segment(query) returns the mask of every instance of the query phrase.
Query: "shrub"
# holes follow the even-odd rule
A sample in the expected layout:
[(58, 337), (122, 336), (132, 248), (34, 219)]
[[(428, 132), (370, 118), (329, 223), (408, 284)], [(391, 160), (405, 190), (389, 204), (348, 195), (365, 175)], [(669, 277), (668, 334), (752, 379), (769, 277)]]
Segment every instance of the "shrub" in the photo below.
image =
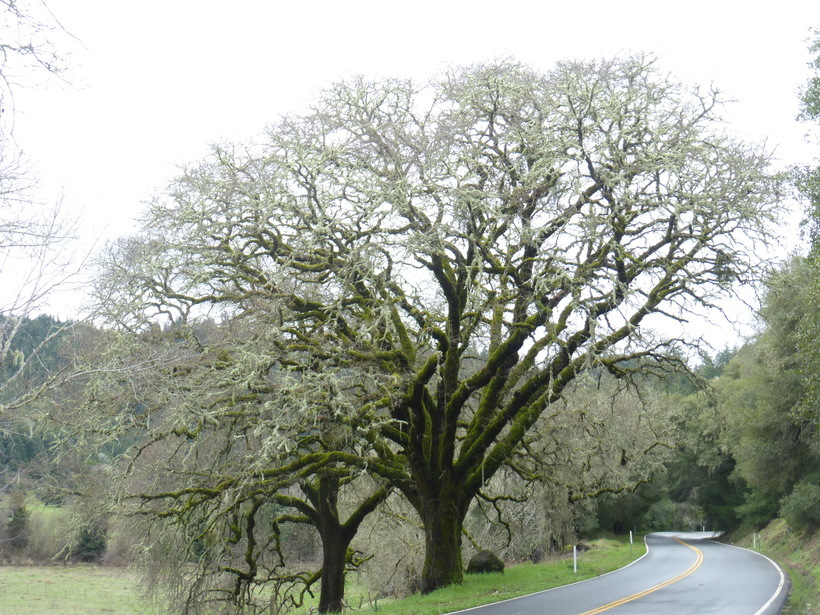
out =
[(14, 552), (22, 552), (27, 547), (29, 539), (29, 523), (30, 513), (26, 506), (24, 497), (20, 492), (15, 492), (10, 499), (9, 510), (9, 514), (6, 523), (7, 546)]
[(96, 521), (87, 524), (80, 529), (75, 540), (71, 553), (72, 558), (77, 561), (86, 562), (94, 562), (100, 560), (107, 548), (107, 523), (104, 521)]
[(805, 481), (796, 485), (790, 494), (781, 500), (780, 514), (788, 523), (792, 529), (803, 532), (811, 530), (820, 525), (820, 485)]

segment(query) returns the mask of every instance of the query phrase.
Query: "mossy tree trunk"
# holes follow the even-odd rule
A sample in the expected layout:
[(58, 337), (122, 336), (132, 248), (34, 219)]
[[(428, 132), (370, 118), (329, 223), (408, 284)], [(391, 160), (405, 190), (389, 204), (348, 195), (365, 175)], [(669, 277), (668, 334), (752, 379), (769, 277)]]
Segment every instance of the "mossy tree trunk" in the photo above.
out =
[(462, 536), (462, 527), (465, 514), (457, 485), (447, 485), (434, 496), (423, 497), (419, 504), (418, 510), (423, 522), (425, 538), (425, 556), (422, 570), (421, 587), (422, 593), (428, 593), (445, 586), (463, 583)]
[(318, 609), (320, 613), (341, 613), (344, 607), (345, 583), (345, 572), (348, 564), (354, 564), (350, 556), (350, 544), (365, 517), (387, 498), (390, 492), (389, 486), (378, 486), (369, 497), (360, 500), (356, 508), (345, 521), (339, 519), (338, 500), (341, 488), (351, 480), (344, 470), (336, 471), (332, 469), (318, 474), (313, 480), (304, 482), (301, 487), (306, 496), (305, 500), (289, 496), (280, 495), (275, 499), (278, 503), (293, 507), (305, 515), (304, 521), (314, 526), (319, 533), (322, 544), (321, 590)]
[(318, 514), (316, 527), (321, 536), (323, 557), (322, 563), (320, 599), (318, 608), (320, 613), (336, 613), (342, 611), (344, 606), (346, 553), (355, 532), (339, 522), (338, 509), (339, 477), (331, 475), (321, 475), (315, 489), (308, 494)]

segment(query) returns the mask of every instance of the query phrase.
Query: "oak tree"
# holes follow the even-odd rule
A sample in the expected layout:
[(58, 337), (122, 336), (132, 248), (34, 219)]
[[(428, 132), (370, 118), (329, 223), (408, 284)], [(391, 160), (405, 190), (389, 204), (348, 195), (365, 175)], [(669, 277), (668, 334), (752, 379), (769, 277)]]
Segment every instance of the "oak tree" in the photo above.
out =
[[(358, 568), (368, 558), (350, 546), (363, 519), (390, 495), (390, 484), (366, 475), (366, 450), (337, 416), (379, 390), (376, 375), (362, 388), (360, 371), (353, 376), (335, 369), (333, 361), (300, 352), (288, 352), (288, 342), (268, 322), (245, 318), (147, 329), (138, 334), (113, 330), (103, 332), (97, 351), (89, 353), (88, 381), (81, 398), (62, 411), (62, 449), (76, 455), (78, 448), (111, 457), (119, 476), (103, 498), (91, 490), (112, 515), (147, 520), (136, 540), (143, 548), (156, 585), (168, 590), (174, 612), (195, 612), (203, 605), (220, 599), (244, 609), (262, 603), (301, 605), (320, 579), (319, 612), (339, 612), (343, 609), (345, 572)], [(285, 539), (294, 523), (311, 526), (321, 539), (321, 567), (317, 572), (304, 561), (292, 561)]]
[[(282, 118), (256, 144), (215, 146), (208, 158), (190, 168), (151, 204), (124, 266), (114, 254), (101, 294), (113, 320), (139, 333), (161, 317), (180, 326), (206, 316), (222, 321), (253, 323), (258, 333), (256, 372), (267, 378), (293, 362), (316, 366), (301, 371), (349, 381), (354, 401), (334, 408), (333, 419), (355, 444), (335, 459), (389, 481), (414, 507), (425, 528), (424, 592), (462, 580), (461, 528), (471, 503), (482, 488), (514, 455), (539, 419), (558, 402), (575, 377), (596, 369), (622, 377), (644, 368), (680, 367), (679, 344), (697, 339), (697, 330), (686, 330), (688, 316), (712, 308), (738, 284), (754, 280), (778, 196), (779, 180), (769, 172), (766, 149), (728, 136), (721, 114), (724, 100), (717, 91), (686, 87), (661, 71), (652, 58), (639, 56), (586, 62), (563, 62), (545, 74), (509, 60), (454, 70), (425, 86), (402, 80), (353, 80), (331, 87), (307, 114)], [(223, 426), (233, 406), (226, 400), (212, 406), (213, 420)], [(260, 417), (259, 432), (274, 433), (277, 414), (271, 408), (269, 424)]]

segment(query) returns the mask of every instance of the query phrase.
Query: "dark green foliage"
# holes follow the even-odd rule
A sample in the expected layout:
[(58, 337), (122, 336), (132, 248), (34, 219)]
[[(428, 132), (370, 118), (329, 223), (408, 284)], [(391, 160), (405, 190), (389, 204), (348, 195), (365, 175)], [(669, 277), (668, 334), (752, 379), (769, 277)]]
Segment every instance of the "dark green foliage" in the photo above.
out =
[(28, 467), (37, 457), (48, 453), (49, 439), (41, 434), (19, 431), (15, 431), (15, 425), (10, 422), (3, 426), (9, 428), (0, 440), (0, 473), (15, 475), (19, 471)]
[(767, 494), (774, 504), (820, 462), (816, 417), (805, 406), (810, 397), (806, 384), (812, 370), (806, 370), (810, 363), (802, 337), (808, 323), (814, 319), (815, 299), (812, 293), (815, 271), (804, 258), (794, 258), (768, 280), (761, 316), (766, 328), (753, 344), (744, 349), (732, 361), (720, 385), (724, 398), (724, 410), (730, 413), (725, 443), (734, 452), (740, 474), (752, 488)]
[(9, 512), (5, 527), (6, 533), (6, 538), (5, 543), (9, 550), (16, 553), (22, 552), (28, 545), (30, 533), (29, 522), (30, 516), (30, 512), (27, 508), (23, 494), (15, 491), (9, 499)]
[(803, 165), (792, 168), (792, 176), (794, 184), (805, 201), (806, 213), (804, 225), (812, 245), (812, 253), (816, 259), (820, 237), (820, 168), (809, 165)]
[(107, 545), (107, 523), (104, 521), (96, 521), (87, 524), (81, 528), (76, 538), (71, 552), (71, 556), (75, 561), (86, 562), (94, 562), (99, 561), (106, 551)]
[(44, 314), (32, 319), (0, 315), (0, 340), (7, 350), (0, 357), (0, 404), (5, 405), (0, 421), (0, 476), (5, 476), (7, 481), (14, 478), (42, 484), (49, 482), (48, 476), (61, 470), (50, 462), (53, 455), (50, 449), (53, 440), (48, 429), (37, 423), (36, 416), (43, 410), (63, 403), (67, 392), (55, 388), (60, 379), (55, 377), (68, 370), (70, 325)]
[(798, 531), (810, 531), (820, 526), (820, 485), (807, 480), (797, 484), (790, 494), (781, 500), (780, 514), (789, 524), (792, 528)]
[(597, 499), (597, 516), (600, 529), (618, 534), (622, 534), (631, 530), (637, 530), (643, 527), (645, 517), (651, 506), (665, 498), (663, 487), (660, 481), (654, 481), (649, 484), (643, 485), (634, 491), (617, 494), (605, 494)]
[[(0, 364), (0, 394), (5, 401), (21, 387), (36, 385), (48, 375), (60, 369), (64, 364), (64, 358), (60, 355), (61, 345), (66, 329), (66, 323), (61, 322), (48, 315), (41, 315), (32, 319), (23, 319), (18, 328), (18, 319), (6, 316), (0, 316), (0, 336), (4, 345), (8, 343), (8, 351)], [(16, 382), (11, 391), (5, 385), (14, 374), (23, 382)], [(17, 374), (21, 369), (26, 371), (22, 374)]]
[[(663, 490), (669, 501), (668, 509), (673, 517), (713, 529), (729, 530), (737, 525), (738, 521), (734, 510), (743, 500), (744, 483), (734, 473), (736, 462), (731, 452), (723, 444), (721, 437), (726, 424), (718, 410), (713, 386), (725, 371), (730, 359), (737, 352), (732, 349), (725, 349), (713, 358), (704, 356), (700, 367), (695, 370), (699, 377), (704, 379), (701, 390), (678, 398), (676, 402), (680, 430), (683, 435), (678, 445), (675, 457), (665, 465), (666, 474), (655, 476), (656, 487)], [(660, 503), (652, 513), (655, 519), (659, 518), (663, 507)]]
[(676, 502), (687, 502), (702, 509), (702, 525), (715, 529), (728, 530), (735, 528), (739, 521), (736, 509), (743, 501), (744, 483), (733, 476), (735, 461), (730, 453), (717, 451), (718, 460), (710, 462), (707, 455), (685, 447), (667, 467), (667, 482), (670, 498)]
[[(816, 299), (817, 273), (810, 259), (795, 257), (768, 278), (761, 312), (762, 332), (752, 342), (737, 350), (725, 350), (713, 359), (706, 358), (697, 373), (708, 381), (708, 388), (703, 392), (680, 399), (685, 436), (675, 460), (667, 464), (667, 475), (662, 480), (672, 502), (689, 504), (701, 508), (704, 526), (730, 531), (740, 526), (762, 527), (780, 512), (790, 515), (801, 528), (811, 523), (812, 489), (804, 485), (820, 461), (817, 432), (816, 401), (811, 384), (819, 370), (813, 362), (817, 336), (812, 333), (817, 312)], [(657, 518), (662, 511), (659, 504), (651, 514)]]
[(737, 348), (731, 348), (727, 346), (713, 357), (705, 353), (702, 357), (703, 363), (696, 369), (696, 373), (702, 378), (707, 381), (714, 379), (722, 374), (732, 358), (737, 352)]
[(668, 498), (664, 498), (650, 506), (644, 515), (643, 522), (640, 528), (646, 531), (667, 531), (672, 530), (687, 529), (678, 524), (678, 517), (675, 503)]

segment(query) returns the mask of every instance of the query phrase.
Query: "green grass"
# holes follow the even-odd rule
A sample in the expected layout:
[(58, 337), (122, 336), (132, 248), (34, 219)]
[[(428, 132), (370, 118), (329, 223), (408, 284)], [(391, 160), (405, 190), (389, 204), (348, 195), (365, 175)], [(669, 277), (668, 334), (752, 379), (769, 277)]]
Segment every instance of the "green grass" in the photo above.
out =
[(97, 614), (120, 615), (148, 615), (149, 611), (141, 603), (135, 577), (119, 568), (74, 565), (62, 566), (0, 567), (0, 615), (88, 615)]
[[(378, 612), (385, 615), (430, 615), (441, 614), (539, 591), (589, 578), (620, 568), (645, 553), (643, 541), (637, 542), (631, 547), (625, 540), (602, 539), (591, 542), (592, 548), (579, 555), (578, 574), (573, 573), (572, 557), (568, 556), (537, 565), (527, 563), (508, 567), (503, 574), (466, 575), (464, 585), (445, 588), (427, 595), (414, 595), (402, 600), (369, 602), (366, 589), (351, 587), (346, 601), (361, 613)], [(71, 565), (61, 566), (0, 567), (0, 615), (150, 615), (150, 611), (141, 603), (137, 578), (126, 570), (110, 567)]]
[[(446, 587), (426, 595), (414, 595), (398, 601), (379, 601), (374, 605), (364, 601), (362, 612), (377, 612), (383, 615), (438, 615), (528, 594), (579, 581), (612, 571), (622, 567), (644, 554), (645, 546), (642, 540), (630, 546), (627, 540), (601, 539), (590, 542), (591, 549), (579, 555), (578, 572), (574, 574), (572, 555), (540, 564), (526, 563), (508, 567), (502, 574), (466, 575), (464, 585)], [(360, 600), (355, 594), (348, 596), (347, 603), (358, 607)]]

